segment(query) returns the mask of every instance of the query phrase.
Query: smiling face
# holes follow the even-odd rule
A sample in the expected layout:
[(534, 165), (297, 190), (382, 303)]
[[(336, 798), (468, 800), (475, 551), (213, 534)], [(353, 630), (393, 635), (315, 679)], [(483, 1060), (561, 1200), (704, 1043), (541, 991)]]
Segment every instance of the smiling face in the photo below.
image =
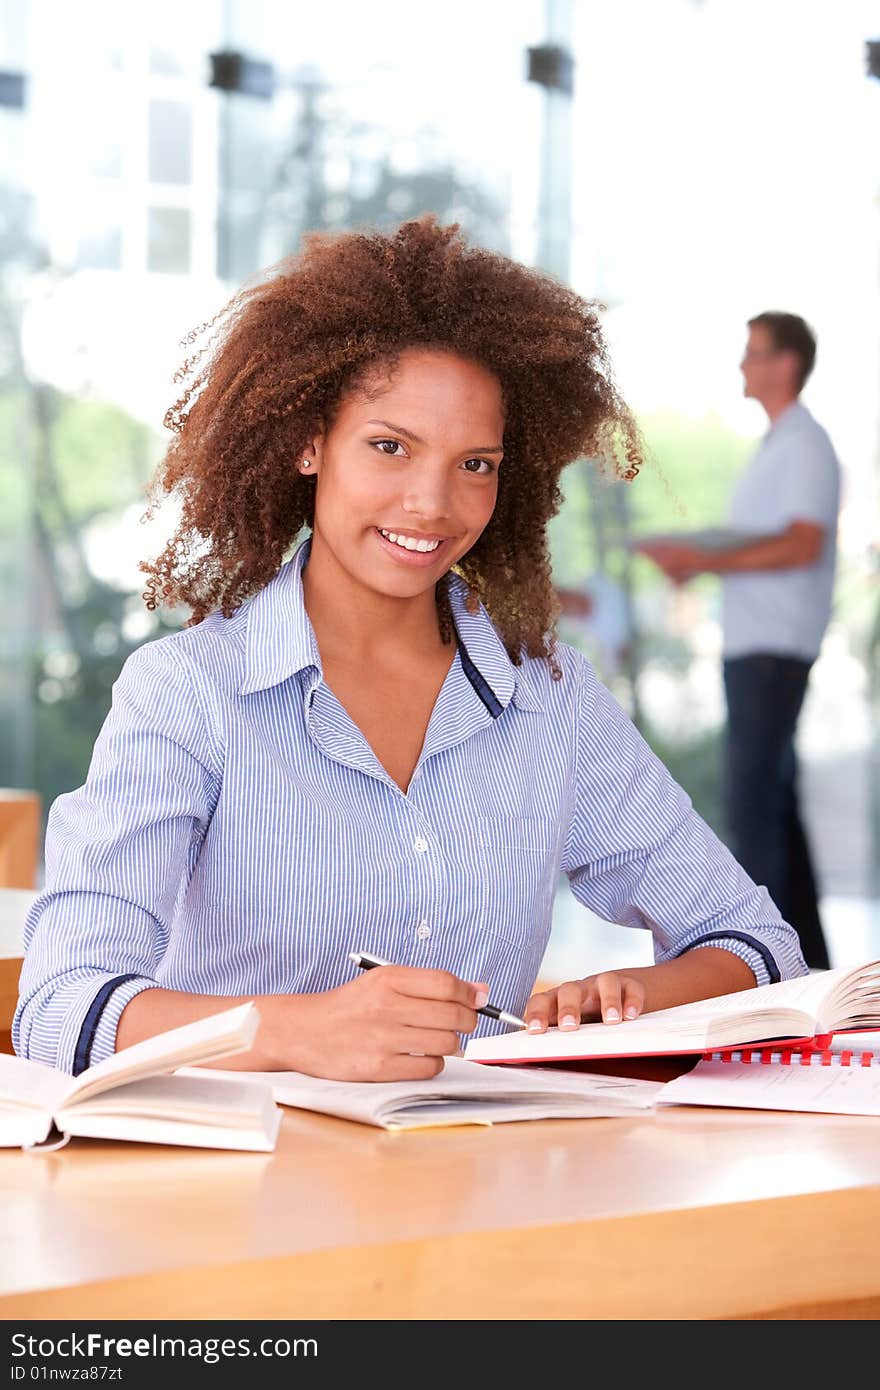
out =
[(309, 568), (318, 567), (324, 577), (389, 597), (409, 598), (432, 593), (438, 580), (473, 547), (491, 518), (496, 502), (504, 423), (501, 388), (497, 379), (482, 366), (446, 351), (411, 348), (403, 353), (391, 373), (381, 370), (343, 399), (327, 432), (317, 436), (300, 466), (304, 474), (316, 476), (315, 516)]

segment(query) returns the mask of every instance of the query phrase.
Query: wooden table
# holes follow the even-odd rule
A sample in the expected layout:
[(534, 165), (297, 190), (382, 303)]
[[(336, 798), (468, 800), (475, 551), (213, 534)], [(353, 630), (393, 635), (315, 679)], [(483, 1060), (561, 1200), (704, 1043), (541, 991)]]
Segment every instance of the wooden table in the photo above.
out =
[(0, 1151), (0, 1318), (408, 1318), (571, 1319), (874, 1318), (880, 1313), (880, 1120), (680, 1108), (634, 1119), (547, 1121), (397, 1135), (326, 1116), (287, 1110), (275, 1154), (261, 1155), (79, 1140), (53, 1155)]

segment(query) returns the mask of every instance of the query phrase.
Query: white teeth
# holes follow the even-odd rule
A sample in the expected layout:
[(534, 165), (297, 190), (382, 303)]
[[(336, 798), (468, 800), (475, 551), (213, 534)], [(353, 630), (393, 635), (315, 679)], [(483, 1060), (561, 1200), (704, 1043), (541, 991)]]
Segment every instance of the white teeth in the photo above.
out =
[(418, 540), (412, 537), (405, 537), (379, 528), (382, 535), (388, 540), (409, 551), (432, 552), (438, 548), (440, 541)]

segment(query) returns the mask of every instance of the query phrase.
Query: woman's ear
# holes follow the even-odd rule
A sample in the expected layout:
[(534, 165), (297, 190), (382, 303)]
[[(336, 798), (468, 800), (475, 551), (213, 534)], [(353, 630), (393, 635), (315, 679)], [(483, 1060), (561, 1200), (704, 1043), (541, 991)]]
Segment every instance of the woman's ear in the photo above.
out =
[(297, 464), (298, 471), (305, 476), (316, 476), (319, 470), (323, 443), (323, 437), (320, 433), (309, 440), (303, 449)]

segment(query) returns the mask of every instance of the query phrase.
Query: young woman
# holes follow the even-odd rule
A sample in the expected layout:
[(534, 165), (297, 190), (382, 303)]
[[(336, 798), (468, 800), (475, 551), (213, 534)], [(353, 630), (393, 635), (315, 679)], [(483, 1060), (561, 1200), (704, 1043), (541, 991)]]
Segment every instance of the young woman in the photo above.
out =
[[(623, 1025), (637, 1013), (805, 972), (795, 933), (709, 830), (578, 652), (554, 641), (555, 603), (546, 537), (563, 465), (583, 455), (613, 455), (629, 479), (639, 470), (638, 433), (611, 380), (595, 309), (557, 281), (476, 246), (428, 216), (385, 233), (310, 236), (302, 253), (235, 297), (206, 348), (184, 364), (185, 392), (165, 421), (176, 432), (157, 482), (183, 504), (178, 531), (147, 572), (147, 604), (186, 603), (193, 611), (188, 628), (139, 648), (124, 664), (84, 787), (57, 800), (49, 817), (46, 887), (30, 914), (14, 1039), (17, 1052), (74, 1072), (141, 1038), (254, 997), (262, 1015), (256, 1046), (234, 1064), (359, 1080), (434, 1076), (468, 1033), (505, 1027), (474, 1012), (487, 1000), (522, 1014), (534, 1030), (600, 1017)], [(582, 978), (529, 998), (547, 942), (560, 869), (580, 900), (604, 918), (653, 933), (655, 966)], [(361, 949), (394, 963), (359, 973), (348, 954)]]

